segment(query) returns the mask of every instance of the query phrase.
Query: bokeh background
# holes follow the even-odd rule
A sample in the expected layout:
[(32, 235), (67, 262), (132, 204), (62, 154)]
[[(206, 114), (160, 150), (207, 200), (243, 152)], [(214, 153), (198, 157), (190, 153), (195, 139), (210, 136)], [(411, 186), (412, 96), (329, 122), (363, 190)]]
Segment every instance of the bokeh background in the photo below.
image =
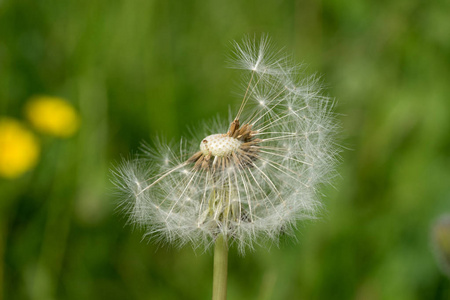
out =
[[(445, 260), (435, 260), (436, 247), (430, 235), (434, 220), (450, 211), (450, 9), (449, 1), (358, 1), (354, 0), (292, 1), (247, 1), (57, 0), (0, 0), (0, 118), (13, 118), (34, 136), (40, 150), (34, 167), (19, 176), (0, 178), (0, 299), (211, 299), (212, 253), (149, 243), (142, 239), (142, 232), (125, 225), (126, 220), (116, 209), (117, 200), (109, 179), (109, 169), (124, 156), (137, 152), (143, 141), (150, 142), (157, 133), (176, 140), (189, 134), (188, 128), (217, 115), (227, 116), (229, 107), (235, 108), (240, 99), (235, 94), (240, 73), (226, 68), (226, 56), (230, 53), (229, 42), (247, 35), (267, 33), (299, 61), (308, 63), (308, 72), (321, 74), (328, 94), (339, 100), (337, 110), (343, 129), (341, 144), (345, 147), (334, 188), (324, 188), (324, 211), (319, 221), (300, 223), (296, 241), (283, 238), (279, 246), (268, 245), (242, 256), (233, 248), (230, 252), (228, 299), (450, 299), (450, 282), (443, 272)], [(76, 133), (62, 137), (39, 131), (27, 116), (28, 102), (36, 95), (60, 96), (80, 117)]]

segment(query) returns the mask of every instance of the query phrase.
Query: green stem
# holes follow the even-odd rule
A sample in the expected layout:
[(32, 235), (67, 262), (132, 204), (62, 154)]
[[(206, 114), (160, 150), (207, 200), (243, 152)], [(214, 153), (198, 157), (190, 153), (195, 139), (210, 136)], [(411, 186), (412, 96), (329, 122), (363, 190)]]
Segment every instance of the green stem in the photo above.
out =
[(214, 257), (213, 285), (213, 293), (212, 300), (226, 300), (227, 294), (227, 276), (228, 254), (228, 247), (226, 238), (221, 234), (217, 238), (215, 242)]

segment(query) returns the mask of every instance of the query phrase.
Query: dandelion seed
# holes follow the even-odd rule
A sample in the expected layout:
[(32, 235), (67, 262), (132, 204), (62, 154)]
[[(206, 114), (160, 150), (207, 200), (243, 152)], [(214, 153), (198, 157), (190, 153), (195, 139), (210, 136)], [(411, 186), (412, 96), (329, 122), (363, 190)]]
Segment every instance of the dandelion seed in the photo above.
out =
[(128, 195), (122, 203), (132, 222), (145, 228), (148, 236), (179, 245), (190, 243), (195, 247), (212, 245), (218, 236), (238, 245), (241, 251), (251, 248), (261, 240), (277, 240), (280, 233), (290, 233), (298, 220), (314, 218), (320, 206), (317, 190), (320, 184), (327, 182), (333, 174), (337, 153), (333, 140), (336, 127), (332, 111), (333, 101), (320, 94), (320, 85), (315, 77), (300, 79), (301, 67), (292, 64), (289, 58), (273, 50), (268, 38), (263, 38), (259, 42), (249, 39), (235, 45), (233, 65), (237, 68), (245, 70), (248, 74), (242, 101), (231, 123), (211, 124), (196, 132), (200, 138), (183, 139), (178, 147), (169, 147), (163, 143), (145, 150), (150, 159), (137, 159), (124, 162), (114, 171), (118, 187)]

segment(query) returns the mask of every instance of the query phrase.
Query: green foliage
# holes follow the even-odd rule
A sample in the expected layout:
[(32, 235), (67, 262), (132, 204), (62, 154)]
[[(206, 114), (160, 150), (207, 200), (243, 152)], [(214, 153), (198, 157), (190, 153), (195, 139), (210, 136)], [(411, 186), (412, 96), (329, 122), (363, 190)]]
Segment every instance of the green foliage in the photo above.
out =
[(229, 41), (250, 34), (268, 33), (277, 44), (293, 51), (294, 56), (322, 74), (329, 94), (338, 99), (344, 135), (341, 144), (347, 147), (334, 189), (324, 191), (324, 213), (321, 220), (299, 225), (298, 244), (287, 240), (269, 251), (264, 246), (242, 257), (232, 248), (229, 260), (229, 299), (449, 299), (450, 282), (440, 271), (430, 246), (430, 228), (433, 220), (450, 209), (450, 40), (449, 3), (444, 1), (304, 1), (153, 1), (145, 0), (97, 1), (3, 0), (0, 4), (0, 114), (23, 119), (24, 102), (36, 93), (64, 97), (73, 103), (81, 115), (81, 128), (76, 136), (63, 141), (42, 136), (42, 153), (39, 164), (33, 171), (15, 180), (0, 180), (0, 289), (4, 299), (209, 299), (211, 295), (212, 255), (187, 248), (174, 249), (141, 241), (141, 232), (124, 226), (126, 219), (114, 211), (116, 204), (108, 173), (114, 161), (138, 148), (141, 142), (161, 133), (175, 139), (188, 134), (188, 127), (220, 114), (226, 117), (229, 105), (235, 107), (240, 99), (233, 94), (235, 71), (226, 68)]

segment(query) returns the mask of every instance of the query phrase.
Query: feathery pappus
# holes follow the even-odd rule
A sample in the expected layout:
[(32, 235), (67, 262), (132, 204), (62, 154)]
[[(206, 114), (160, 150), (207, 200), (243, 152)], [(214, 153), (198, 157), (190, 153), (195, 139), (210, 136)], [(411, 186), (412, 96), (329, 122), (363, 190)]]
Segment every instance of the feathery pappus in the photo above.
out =
[(245, 38), (242, 43), (234, 43), (233, 66), (247, 73), (242, 101), (235, 115), (227, 122), (216, 122), (205, 126), (204, 130), (197, 130), (198, 138), (185, 139), (174, 148), (160, 142), (156, 147), (146, 149), (147, 159), (138, 158), (124, 161), (114, 171), (116, 185), (125, 193), (122, 204), (131, 222), (145, 228), (147, 236), (180, 245), (191, 243), (194, 247), (211, 245), (219, 234), (223, 234), (228, 240), (237, 244), (241, 251), (264, 239), (277, 241), (281, 232), (290, 233), (298, 220), (314, 218), (320, 206), (318, 188), (333, 176), (338, 150), (333, 138), (337, 127), (332, 109), (334, 104), (328, 97), (321, 95), (321, 88), (315, 75), (301, 79), (302, 67), (292, 63), (291, 59), (273, 48), (268, 38), (264, 37), (259, 40)]

